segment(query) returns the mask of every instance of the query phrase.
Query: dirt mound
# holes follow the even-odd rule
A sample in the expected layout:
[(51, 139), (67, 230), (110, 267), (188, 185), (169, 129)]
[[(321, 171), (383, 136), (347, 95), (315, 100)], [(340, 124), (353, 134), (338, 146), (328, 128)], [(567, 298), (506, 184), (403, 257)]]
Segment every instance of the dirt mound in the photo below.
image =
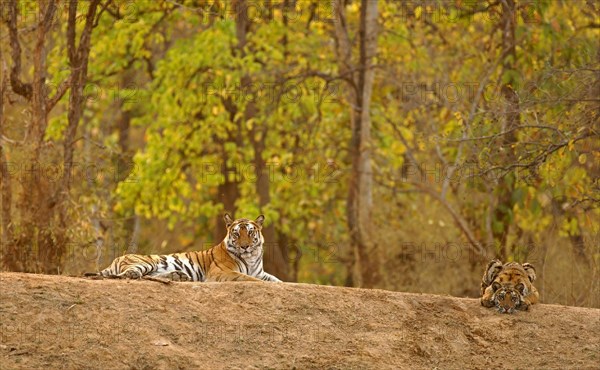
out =
[(300, 284), (252, 283), (174, 283), (169, 285), (148, 281), (96, 280), (59, 276), (1, 273), (0, 278), (0, 369), (221, 369), (331, 369), (430, 368), (459, 369), (516, 368), (597, 369), (600, 363), (600, 310), (542, 304), (533, 307), (531, 311), (507, 315), (483, 308), (476, 299)]

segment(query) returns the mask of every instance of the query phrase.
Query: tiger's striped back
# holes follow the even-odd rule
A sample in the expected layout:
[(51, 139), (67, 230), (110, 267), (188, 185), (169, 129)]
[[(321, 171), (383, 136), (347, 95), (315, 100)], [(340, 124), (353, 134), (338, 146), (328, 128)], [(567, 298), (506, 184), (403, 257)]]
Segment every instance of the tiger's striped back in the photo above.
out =
[(117, 258), (112, 262), (110, 266), (100, 272), (101, 275), (107, 277), (120, 276), (129, 270), (133, 270), (137, 271), (139, 276), (149, 275), (150, 276), (160, 276), (171, 272), (178, 271), (186, 274), (190, 281), (204, 281), (209, 268), (214, 260), (208, 252), (215, 248), (214, 247), (209, 250), (194, 252), (177, 253), (166, 255), (148, 255), (128, 254)]

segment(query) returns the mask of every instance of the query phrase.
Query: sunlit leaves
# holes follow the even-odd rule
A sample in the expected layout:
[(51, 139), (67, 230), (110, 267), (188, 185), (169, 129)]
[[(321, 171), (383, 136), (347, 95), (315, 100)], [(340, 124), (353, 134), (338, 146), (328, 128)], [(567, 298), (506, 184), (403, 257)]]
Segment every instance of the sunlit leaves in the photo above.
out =
[[(345, 210), (350, 119), (339, 77), (331, 23), (310, 19), (306, 8), (285, 26), (281, 8), (275, 7), (268, 20), (254, 13), (243, 54), (237, 48), (235, 21), (231, 16), (211, 18), (167, 2), (142, 2), (137, 17), (127, 22), (103, 17), (101, 25), (106, 32), (95, 35), (92, 73), (118, 76), (132, 66), (138, 72), (147, 68), (145, 57), (156, 58), (151, 82), (134, 87), (121, 86), (113, 95), (120, 99), (135, 92), (140, 99), (129, 108), (136, 113), (135, 126), (145, 130), (144, 147), (135, 155), (136, 181), (122, 182), (117, 190), (117, 211), (164, 219), (170, 224), (199, 219), (206, 221), (223, 210), (216, 191), (223, 182), (222, 166), (235, 169), (229, 179), (239, 181), (238, 214), (259, 213), (253, 142), (265, 138), (264, 157), (272, 200), (261, 210), (289, 240), (319, 249), (332, 240), (343, 243), (346, 237)], [(414, 190), (401, 176), (414, 160), (427, 169), (465, 166), (469, 169), (450, 184), (440, 175), (424, 176), (433, 191), (440, 193), (468, 220), (478, 237), (484, 238), (488, 231), (489, 209), (496, 206), (498, 183), (506, 180), (512, 187), (512, 208), (503, 209), (512, 222), (511, 241), (518, 242), (517, 227), (535, 239), (556, 219), (560, 219), (565, 236), (580, 232), (589, 215), (578, 208), (593, 191), (592, 177), (597, 157), (587, 139), (578, 140), (598, 119), (591, 103), (586, 102), (597, 83), (597, 30), (584, 27), (591, 20), (562, 1), (523, 3), (516, 17), (517, 58), (504, 54), (500, 24), (501, 3), (474, 14), (461, 14), (468, 9), (442, 3), (419, 3), (382, 1), (372, 106), (374, 174), (378, 204), (399, 212), (387, 203), (400, 192)], [(506, 85), (518, 95), (519, 129), (507, 133), (507, 117), (513, 108), (501, 89)], [(347, 7), (348, 24), (358, 24), (359, 2), (353, 2)], [(64, 126), (59, 115), (52, 119), (48, 135), (57, 138)], [(89, 103), (99, 116), (110, 101), (102, 95)], [(60, 60), (52, 59), (52, 83), (61, 81)], [(411, 205), (423, 194), (407, 193), (397, 197)], [(557, 203), (575, 204), (557, 213), (552, 213)], [(503, 220), (491, 220), (493, 230), (507, 227)], [(170, 17), (164, 28), (156, 24), (168, 12)], [(248, 120), (244, 111), (251, 104), (256, 109)], [(349, 38), (354, 40), (359, 29), (349, 28)], [(192, 9), (199, 4), (190, 0), (182, 4)], [(108, 77), (101, 82), (103, 90), (113, 81)], [(336, 271), (330, 265), (318, 273)], [(513, 69), (503, 68), (509, 62), (515, 65)]]

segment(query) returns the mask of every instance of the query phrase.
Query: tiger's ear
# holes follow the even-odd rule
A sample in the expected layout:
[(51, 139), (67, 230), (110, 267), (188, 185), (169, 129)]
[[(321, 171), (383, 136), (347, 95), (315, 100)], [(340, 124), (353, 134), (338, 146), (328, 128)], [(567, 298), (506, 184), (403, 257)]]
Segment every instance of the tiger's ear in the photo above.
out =
[(515, 289), (517, 289), (520, 293), (522, 295), (527, 295), (527, 290), (525, 284), (521, 283), (520, 283), (516, 285)]
[(483, 281), (486, 286), (488, 286), (491, 284), (502, 269), (503, 265), (501, 261), (496, 259), (489, 262), (483, 276)]
[(258, 216), (255, 221), (261, 228), (265, 219), (265, 216), (261, 214), (261, 215)]
[(233, 220), (231, 216), (229, 213), (225, 213), (224, 217), (225, 225), (226, 223), (226, 228), (228, 228), (232, 225), (233, 221)]
[(535, 269), (533, 265), (529, 263), (525, 263), (522, 265), (529, 278), (530, 282), (533, 282), (536, 278), (536, 274)]

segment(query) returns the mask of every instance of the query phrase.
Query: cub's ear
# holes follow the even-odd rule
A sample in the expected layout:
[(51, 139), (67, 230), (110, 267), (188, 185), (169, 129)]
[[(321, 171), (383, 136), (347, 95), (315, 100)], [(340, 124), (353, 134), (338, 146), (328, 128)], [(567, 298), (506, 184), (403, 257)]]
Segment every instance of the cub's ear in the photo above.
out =
[(482, 282), (487, 286), (491, 284), (502, 269), (503, 265), (501, 261), (496, 259), (489, 262), (484, 273)]
[(226, 228), (228, 228), (232, 225), (233, 221), (233, 220), (231, 216), (229, 213), (225, 213), (224, 217), (225, 225), (226, 223)]
[(518, 283), (515, 288), (520, 292), (520, 294), (524, 296), (527, 295), (527, 290), (525, 284), (521, 283)]
[(262, 227), (263, 223), (265, 219), (265, 216), (261, 214), (261, 215), (258, 216), (255, 221), (258, 225)]
[(536, 279), (536, 273), (535, 269), (533, 265), (529, 263), (525, 263), (522, 265), (527, 274), (531, 283), (532, 282)]
[(501, 284), (497, 283), (499, 282), (494, 282), (492, 285), (492, 290), (495, 292), (501, 288)]

